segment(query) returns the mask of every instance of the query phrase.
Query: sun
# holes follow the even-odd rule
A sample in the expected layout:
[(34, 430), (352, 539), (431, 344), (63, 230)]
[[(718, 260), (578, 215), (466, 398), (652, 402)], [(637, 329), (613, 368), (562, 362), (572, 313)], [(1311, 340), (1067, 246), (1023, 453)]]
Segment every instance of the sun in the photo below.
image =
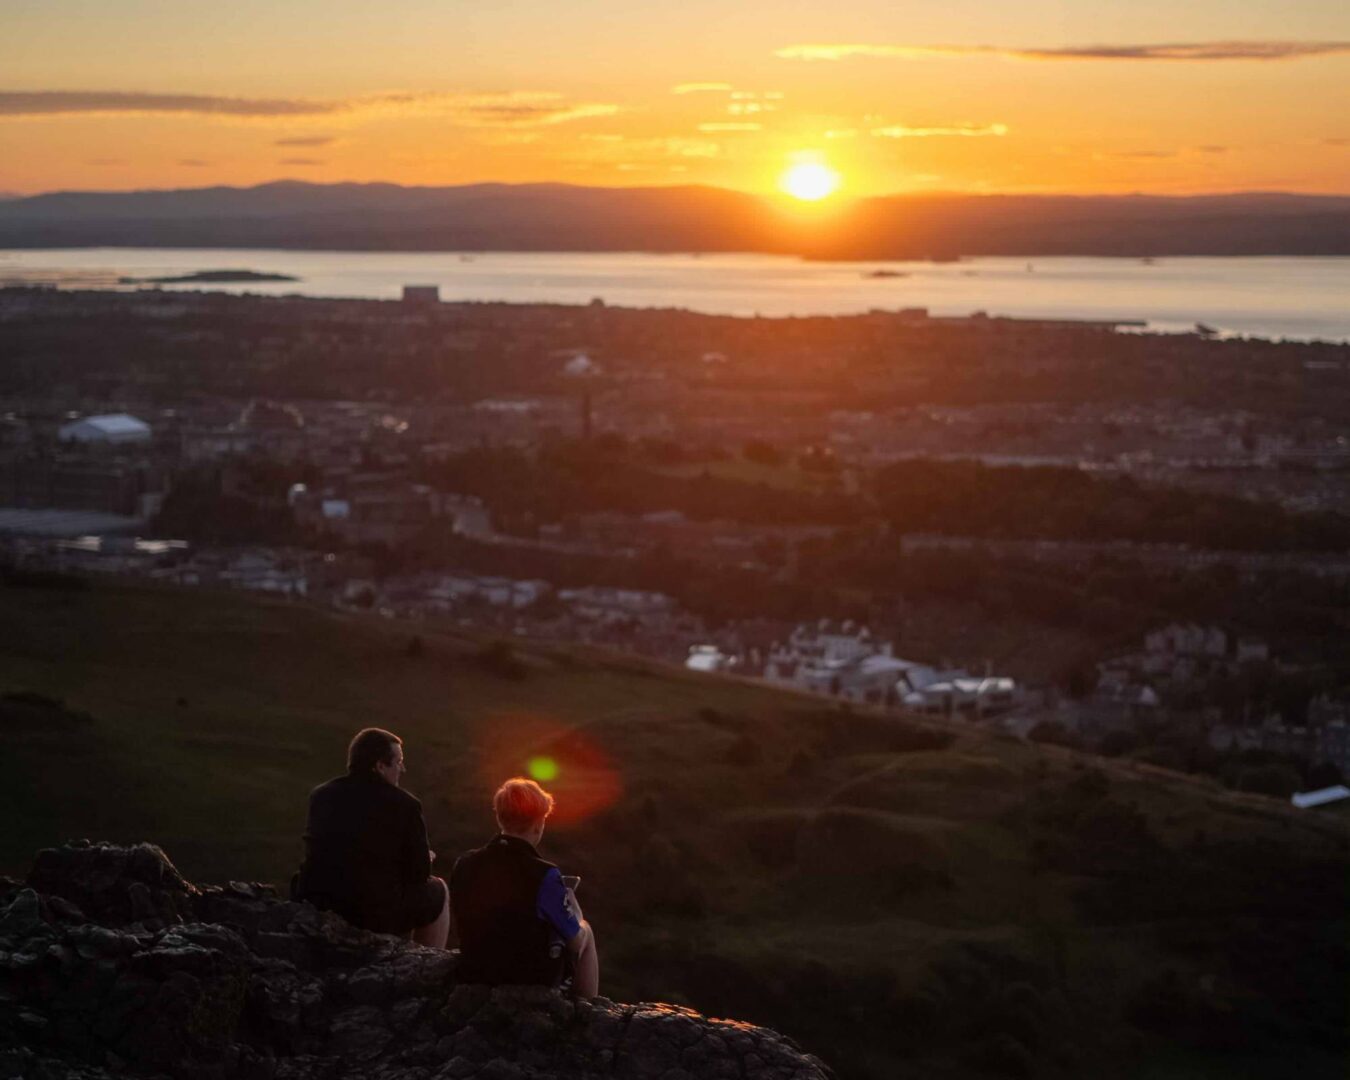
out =
[(821, 162), (801, 162), (791, 166), (782, 173), (779, 179), (779, 185), (783, 191), (797, 199), (805, 201), (816, 201), (826, 198), (837, 190), (841, 182), (840, 174)]

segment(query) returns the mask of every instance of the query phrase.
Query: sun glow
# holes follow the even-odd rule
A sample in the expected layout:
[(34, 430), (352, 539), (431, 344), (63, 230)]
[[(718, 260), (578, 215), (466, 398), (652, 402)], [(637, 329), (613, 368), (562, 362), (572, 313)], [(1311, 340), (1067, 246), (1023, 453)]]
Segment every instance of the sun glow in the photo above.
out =
[(831, 195), (839, 188), (841, 181), (840, 174), (821, 161), (803, 161), (791, 166), (780, 175), (779, 182), (781, 189), (794, 198), (805, 201), (818, 201)]

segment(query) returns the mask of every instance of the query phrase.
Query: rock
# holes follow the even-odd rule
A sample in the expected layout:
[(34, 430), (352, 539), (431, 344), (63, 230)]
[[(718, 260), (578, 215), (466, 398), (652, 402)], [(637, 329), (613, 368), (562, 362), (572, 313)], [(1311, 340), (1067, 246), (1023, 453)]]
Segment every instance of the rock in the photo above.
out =
[(190, 900), (197, 891), (185, 881), (164, 853), (152, 844), (140, 844), (129, 847), (79, 840), (63, 847), (39, 851), (26, 884), (38, 892), (67, 901), (91, 920), (106, 926), (119, 926), (134, 922), (155, 921), (166, 926), (180, 921), (191, 912)]
[(336, 916), (278, 898), (270, 887), (238, 882), (199, 888), (184, 880), (161, 850), (147, 843), (128, 847), (84, 841), (40, 852), (25, 886), (0, 891), (0, 1080), (105, 1080), (128, 1073), (210, 1080), (585, 1080), (604, 1075), (629, 1080), (827, 1080), (829, 1069), (774, 1032), (660, 1004), (622, 1005), (600, 998), (583, 1003), (544, 987), (480, 987), (455, 982), (456, 956), (355, 929)]

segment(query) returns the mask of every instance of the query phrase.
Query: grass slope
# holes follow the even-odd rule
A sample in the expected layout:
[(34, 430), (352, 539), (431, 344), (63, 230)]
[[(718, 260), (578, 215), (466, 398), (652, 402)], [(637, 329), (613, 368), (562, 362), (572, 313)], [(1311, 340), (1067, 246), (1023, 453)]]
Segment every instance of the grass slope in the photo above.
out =
[(472, 639), (411, 628), (231, 595), (100, 586), (86, 591), (0, 587), (0, 690), (62, 698), (65, 710), (0, 701), (0, 786), (7, 798), (0, 871), (22, 873), (36, 848), (76, 836), (159, 842), (190, 878), (286, 880), (297, 862), (308, 789), (341, 770), (345, 741), (362, 725), (388, 726), (406, 738), (410, 790), (422, 797), (444, 872), (455, 854), (491, 834), (488, 800), (495, 784), (541, 755), (556, 761), (559, 810), (544, 852), (583, 877), (582, 900), (602, 939), (606, 991), (622, 998), (661, 998), (780, 1027), (851, 1077), (1036, 1076), (1257, 1077), (1334, 1075), (1345, 1054), (1347, 827), (1344, 820), (1297, 814), (1279, 803), (1225, 792), (1201, 780), (1010, 741), (990, 734), (841, 711), (810, 699), (585, 650), (532, 648), (497, 656)]

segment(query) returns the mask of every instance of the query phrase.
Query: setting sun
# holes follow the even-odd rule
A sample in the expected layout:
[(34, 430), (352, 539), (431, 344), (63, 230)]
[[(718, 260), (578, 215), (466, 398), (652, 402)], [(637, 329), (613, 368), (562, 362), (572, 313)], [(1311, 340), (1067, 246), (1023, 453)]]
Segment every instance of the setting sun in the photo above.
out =
[(834, 193), (839, 187), (841, 180), (839, 173), (820, 162), (802, 162), (792, 166), (785, 171), (780, 178), (779, 184), (784, 191), (795, 198), (806, 201), (818, 201)]

